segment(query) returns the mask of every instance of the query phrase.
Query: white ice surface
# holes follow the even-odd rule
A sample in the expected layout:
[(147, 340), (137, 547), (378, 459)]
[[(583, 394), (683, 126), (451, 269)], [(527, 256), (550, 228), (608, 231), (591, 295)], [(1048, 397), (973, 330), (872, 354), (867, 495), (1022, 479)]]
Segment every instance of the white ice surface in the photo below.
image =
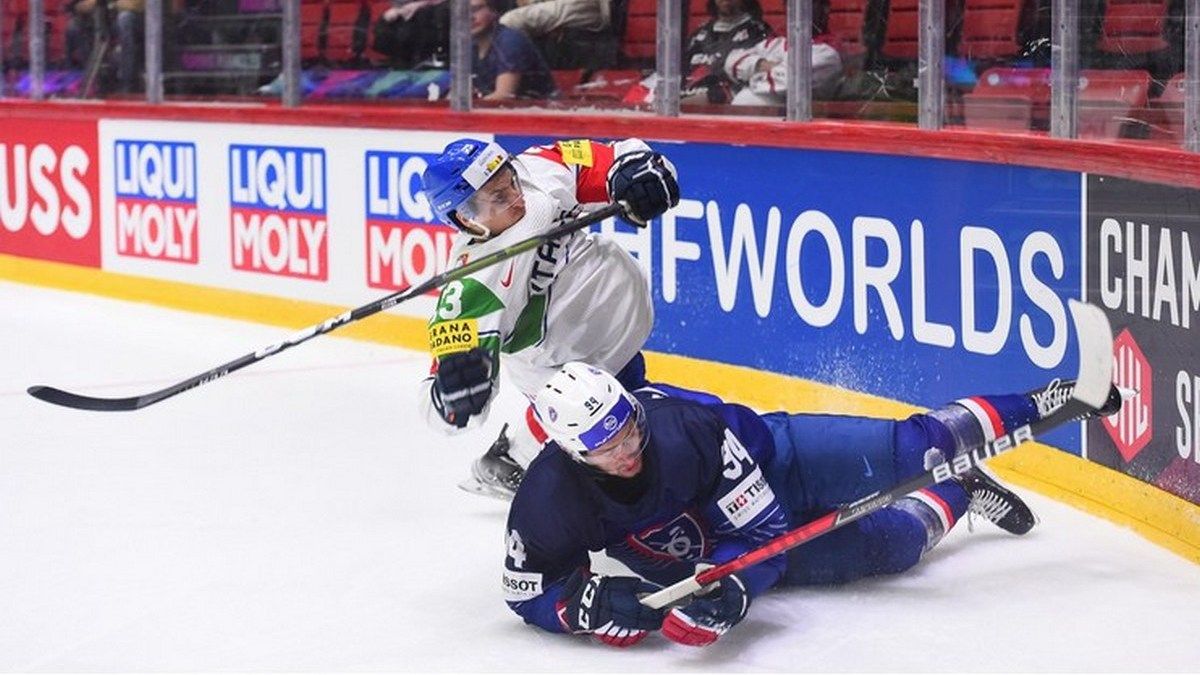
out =
[[(327, 336), (137, 413), (89, 413), (50, 406), (24, 394), (26, 386), (42, 383), (110, 397), (143, 393), (185, 378), (287, 335), (275, 328), (0, 282), (0, 670), (41, 671), (235, 670), (564, 671), (1195, 671), (1200, 668), (1200, 568), (1126, 531), (1035, 494), (1028, 496), (1044, 522), (1026, 538), (1012, 538), (986, 524), (958, 527), (926, 561), (905, 575), (832, 588), (775, 591), (756, 602), (747, 620), (710, 649), (685, 649), (656, 636), (629, 650), (616, 650), (582, 638), (548, 634), (523, 624), (500, 600), (505, 503), (462, 493), (454, 486), (502, 422), (497, 414), (481, 431), (449, 440), (427, 430), (414, 414), (414, 385), (428, 365), (423, 354)], [(498, 412), (515, 411), (518, 399), (506, 398)]]

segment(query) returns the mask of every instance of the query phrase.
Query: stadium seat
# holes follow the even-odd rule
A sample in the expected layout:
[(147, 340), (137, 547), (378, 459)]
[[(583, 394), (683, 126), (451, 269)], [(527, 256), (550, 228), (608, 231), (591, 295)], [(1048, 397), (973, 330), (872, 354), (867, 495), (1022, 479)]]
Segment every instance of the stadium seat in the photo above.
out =
[(632, 87), (638, 84), (643, 78), (641, 71), (634, 69), (597, 70), (586, 82), (577, 85), (569, 90), (563, 90), (563, 94), (572, 98), (585, 100), (616, 101), (622, 100)]
[(356, 25), (363, 7), (361, 3), (357, 1), (347, 2), (343, 0), (329, 4), (330, 11), (327, 35), (328, 39), (325, 57), (333, 64), (351, 63), (362, 54), (355, 54), (353, 50)]
[(883, 57), (894, 60), (914, 61), (918, 56), (918, 37), (919, 31), (918, 0), (891, 0), (888, 7), (884, 40), (879, 52)]
[(1182, 140), (1184, 136), (1183, 116), (1185, 96), (1186, 78), (1185, 73), (1181, 72), (1173, 76), (1166, 84), (1160, 96), (1150, 102), (1150, 107), (1158, 113), (1157, 117), (1162, 123), (1169, 138)]
[(300, 8), (301, 32), (301, 57), (303, 62), (307, 64), (317, 63), (324, 60), (324, 50), (321, 44), (321, 32), (327, 28), (329, 20), (327, 0), (304, 0)]
[(961, 37), (956, 51), (958, 55), (968, 59), (990, 61), (1014, 57), (1020, 50), (1019, 37), (1023, 0), (966, 0), (962, 16)]
[(760, 5), (763, 11), (763, 20), (774, 30), (777, 35), (786, 36), (787, 32), (786, 17), (786, 0), (760, 0)]
[(657, 0), (629, 0), (627, 11), (624, 34), (622, 38), (620, 52), (623, 62), (630, 66), (652, 66), (656, 56)]
[(1117, 138), (1121, 136), (1122, 127), (1147, 107), (1151, 78), (1146, 70), (1084, 70), (1080, 73), (1078, 132), (1080, 138)]
[(1115, 55), (1132, 54), (1142, 54), (1161, 51), (1169, 46), (1163, 35), (1168, 6), (1167, 0), (1108, 0), (1103, 18), (1102, 33), (1097, 43), (1097, 49), (1102, 52)]
[(1025, 68), (995, 67), (982, 72), (974, 90), (964, 95), (964, 115), (966, 127), (1013, 130), (1027, 130), (1033, 128), (1035, 121), (1043, 124), (1048, 117), (1050, 98), (1050, 70), (1046, 68)]
[(565, 95), (572, 91), (583, 81), (584, 69), (565, 69), (563, 70), (552, 70), (551, 73), (558, 91)]
[(838, 38), (841, 43), (840, 51), (844, 59), (849, 63), (855, 60), (860, 63), (867, 53), (867, 45), (864, 35), (864, 29), (868, 5), (868, 0), (829, 0), (827, 24), (827, 32)]

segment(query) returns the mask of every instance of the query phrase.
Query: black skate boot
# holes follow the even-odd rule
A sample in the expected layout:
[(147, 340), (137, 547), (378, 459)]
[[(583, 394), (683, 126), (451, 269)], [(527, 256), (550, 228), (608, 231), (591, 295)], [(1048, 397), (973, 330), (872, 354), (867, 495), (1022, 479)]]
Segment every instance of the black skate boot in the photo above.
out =
[(970, 497), (968, 513), (977, 515), (989, 521), (1008, 532), (1017, 535), (1023, 535), (1030, 531), (1039, 520), (1018, 495), (1005, 487), (985, 469), (977, 467), (959, 476), (958, 481)]
[[(1063, 405), (1072, 397), (1076, 383), (1074, 380), (1066, 380), (1054, 379), (1045, 388), (1033, 391), (1028, 393), (1036, 405), (1040, 417), (1044, 418), (1051, 414)], [(1088, 417), (1101, 417), (1111, 415), (1120, 410), (1124, 400), (1131, 398), (1135, 395), (1135, 391), (1118, 387), (1114, 384), (1110, 386), (1109, 395), (1104, 404), (1099, 410), (1089, 414)]]
[(471, 470), (471, 477), (459, 484), (460, 488), (471, 493), (494, 497), (505, 500), (512, 500), (524, 474), (524, 470), (508, 453), (510, 443), (506, 433), (509, 425), (505, 424), (496, 440), (484, 454), (473, 462)]

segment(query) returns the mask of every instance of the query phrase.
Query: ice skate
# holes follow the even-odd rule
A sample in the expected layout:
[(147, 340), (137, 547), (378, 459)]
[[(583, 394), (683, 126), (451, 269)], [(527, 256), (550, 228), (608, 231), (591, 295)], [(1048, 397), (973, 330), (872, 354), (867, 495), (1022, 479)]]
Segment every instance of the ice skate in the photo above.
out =
[(476, 494), (493, 497), (507, 501), (512, 500), (524, 474), (524, 469), (509, 454), (510, 443), (507, 434), (508, 425), (505, 424), (496, 440), (484, 454), (473, 462), (470, 477), (459, 483), (459, 487), (465, 491)]
[[(1051, 414), (1063, 405), (1072, 397), (1076, 384), (1075, 380), (1066, 380), (1054, 379), (1045, 388), (1033, 391), (1028, 394), (1035, 403), (1040, 417), (1044, 418)], [(1100, 417), (1115, 414), (1121, 407), (1123, 401), (1132, 398), (1137, 392), (1114, 385), (1110, 385), (1110, 392), (1104, 405), (1098, 411), (1089, 414), (1089, 417)]]
[(1017, 535), (1023, 535), (1030, 531), (1038, 522), (1037, 517), (1019, 496), (1005, 487), (983, 467), (977, 467), (959, 477), (958, 481), (970, 497), (968, 513), (981, 517), (1010, 533)]

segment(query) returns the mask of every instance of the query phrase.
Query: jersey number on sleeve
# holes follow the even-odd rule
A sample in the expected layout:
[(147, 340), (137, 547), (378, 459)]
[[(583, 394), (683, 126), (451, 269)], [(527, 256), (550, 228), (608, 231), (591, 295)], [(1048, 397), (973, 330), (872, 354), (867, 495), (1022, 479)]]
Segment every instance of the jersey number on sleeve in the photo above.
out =
[(438, 303), (437, 313), (440, 320), (452, 320), (458, 318), (462, 311), (462, 297), (464, 286), (461, 281), (452, 281), (444, 287)]
[(745, 447), (728, 428), (725, 433), (725, 441), (722, 446), (723, 470), (724, 477), (730, 480), (738, 479), (746, 468), (753, 465), (753, 461)]
[(523, 568), (523, 564), (526, 558), (526, 553), (524, 544), (520, 535), (515, 529), (511, 529), (507, 537), (507, 556), (512, 559), (514, 567), (519, 570)]

